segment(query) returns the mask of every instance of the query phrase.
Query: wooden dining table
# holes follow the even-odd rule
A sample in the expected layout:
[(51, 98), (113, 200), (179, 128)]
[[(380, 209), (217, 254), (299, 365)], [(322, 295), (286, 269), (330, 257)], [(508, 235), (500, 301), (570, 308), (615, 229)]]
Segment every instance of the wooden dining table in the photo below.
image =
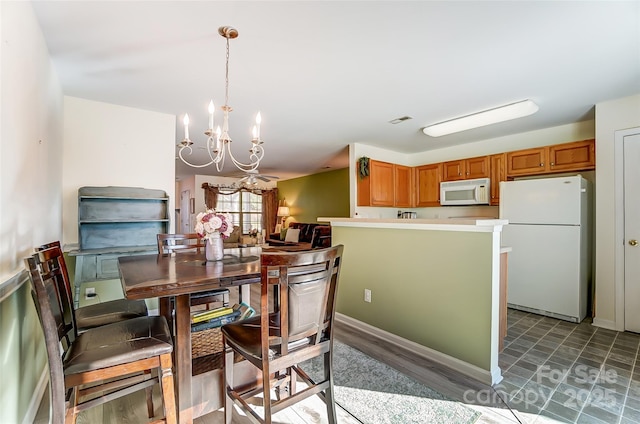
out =
[[(203, 407), (194, 408), (194, 396), (192, 384), (192, 365), (190, 307), (190, 294), (215, 289), (236, 286), (241, 288), (241, 298), (244, 302), (249, 303), (249, 284), (260, 283), (260, 261), (261, 247), (226, 249), (223, 260), (207, 262), (203, 253), (183, 253), (171, 255), (147, 255), (120, 257), (118, 263), (123, 290), (126, 298), (137, 299), (160, 298), (160, 305), (166, 305), (171, 297), (175, 297), (175, 319), (174, 350), (178, 415), (180, 423), (193, 423), (193, 418), (203, 413)], [(211, 402), (212, 405), (218, 406), (218, 402)]]

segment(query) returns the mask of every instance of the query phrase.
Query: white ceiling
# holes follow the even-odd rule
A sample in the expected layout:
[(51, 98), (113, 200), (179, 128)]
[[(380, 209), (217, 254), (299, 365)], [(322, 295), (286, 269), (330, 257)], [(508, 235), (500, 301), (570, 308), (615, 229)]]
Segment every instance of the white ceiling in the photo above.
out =
[[(203, 145), (209, 99), (221, 106), (224, 99), (225, 40), (217, 33), (219, 26), (232, 25), (241, 35), (230, 44), (230, 132), (236, 157), (247, 160), (251, 127), (256, 111), (262, 110), (262, 135), (266, 152), (260, 172), (288, 178), (348, 166), (346, 153), (349, 143), (364, 143), (407, 153), (417, 152), (570, 123), (593, 118), (595, 103), (640, 93), (640, 2), (588, 1), (225, 1), (34, 1), (34, 7), (66, 95), (177, 115), (176, 144), (183, 136), (181, 120), (184, 113), (189, 113), (191, 138)], [(434, 139), (420, 132), (424, 126), (523, 99), (533, 99), (541, 109), (532, 116)], [(177, 164), (176, 175), (182, 177), (193, 173), (218, 175), (213, 167), (198, 170)], [(396, 126), (387, 122), (405, 114), (414, 118)], [(236, 174), (229, 163), (222, 174)], [(206, 155), (204, 149), (196, 149), (197, 154)]]

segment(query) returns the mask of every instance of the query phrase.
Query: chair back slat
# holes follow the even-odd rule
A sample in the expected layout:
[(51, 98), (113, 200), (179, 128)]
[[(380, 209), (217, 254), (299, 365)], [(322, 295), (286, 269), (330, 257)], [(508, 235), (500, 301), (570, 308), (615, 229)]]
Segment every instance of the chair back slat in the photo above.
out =
[(186, 251), (194, 251), (197, 253), (201, 253), (205, 246), (205, 240), (196, 233), (176, 234), (161, 234), (157, 234), (158, 253), (164, 255)]

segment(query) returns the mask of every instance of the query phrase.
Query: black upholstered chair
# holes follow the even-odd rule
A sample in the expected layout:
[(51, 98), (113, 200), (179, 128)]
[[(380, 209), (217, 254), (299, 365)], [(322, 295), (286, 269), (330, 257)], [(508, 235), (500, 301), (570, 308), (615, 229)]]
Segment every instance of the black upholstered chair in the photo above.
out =
[[(225, 423), (231, 423), (233, 404), (238, 405), (254, 422), (271, 423), (273, 414), (316, 393), (326, 404), (329, 423), (337, 423), (333, 391), (332, 363), (333, 327), (337, 286), (342, 258), (343, 245), (330, 248), (298, 252), (270, 252), (261, 254), (261, 307), (259, 316), (225, 325), (221, 328), (225, 346)], [(236, 353), (261, 370), (262, 376), (253, 387), (234, 387), (233, 363)], [(301, 362), (319, 356), (323, 356), (324, 376), (320, 381), (313, 381), (300, 366)], [(261, 394), (265, 412), (262, 416), (249, 406), (251, 398)], [(269, 287), (277, 288), (277, 305), (269, 305)], [(299, 391), (295, 382), (299, 379), (307, 385)]]
[[(80, 333), (89, 329), (112, 323), (134, 318), (142, 317), (148, 315), (148, 310), (144, 300), (116, 299), (74, 309), (71, 312), (75, 321), (76, 330)], [(61, 256), (58, 261), (50, 262), (60, 267), (60, 271), (64, 282), (64, 289), (70, 299), (72, 296), (71, 283), (68, 274), (68, 270), (63, 256)], [(52, 248), (56, 248), (60, 249), (61, 245), (59, 241), (55, 241), (36, 248), (36, 252)]]
[(54, 247), (42, 250), (25, 260), (31, 280), (32, 294), (44, 335), (49, 368), (50, 386), (50, 423), (74, 423), (78, 414), (85, 410), (139, 390), (145, 389), (149, 419), (154, 416), (152, 389), (155, 384), (161, 384), (164, 413), (163, 423), (176, 423), (176, 414), (172, 368), (172, 339), (165, 317), (147, 316), (134, 318), (89, 329), (79, 335), (75, 322), (71, 297), (65, 287), (61, 249)]

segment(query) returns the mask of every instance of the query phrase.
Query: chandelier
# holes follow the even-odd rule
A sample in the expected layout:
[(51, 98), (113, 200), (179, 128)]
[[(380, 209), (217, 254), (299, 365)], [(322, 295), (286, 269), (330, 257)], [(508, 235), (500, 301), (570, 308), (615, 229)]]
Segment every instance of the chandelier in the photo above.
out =
[(223, 114), (222, 130), (219, 125), (214, 132), (214, 115), (215, 107), (213, 101), (210, 102), (208, 110), (209, 114), (209, 121), (208, 128), (204, 133), (207, 137), (206, 149), (211, 160), (204, 164), (194, 164), (185, 159), (183, 155), (186, 148), (191, 155), (193, 142), (189, 138), (189, 117), (186, 113), (183, 120), (184, 126), (184, 139), (178, 144), (179, 150), (178, 155), (183, 162), (191, 167), (202, 168), (215, 163), (218, 173), (223, 169), (226, 156), (228, 155), (235, 166), (245, 172), (256, 170), (263, 157), (264, 151), (260, 137), (260, 131), (261, 115), (258, 111), (253, 129), (249, 159), (251, 163), (242, 163), (235, 158), (231, 151), (231, 139), (228, 134), (229, 128), (229, 114), (233, 109), (228, 105), (229, 91), (229, 40), (237, 38), (238, 32), (234, 27), (224, 26), (218, 29), (219, 34), (226, 39), (225, 97), (225, 104), (221, 107)]

